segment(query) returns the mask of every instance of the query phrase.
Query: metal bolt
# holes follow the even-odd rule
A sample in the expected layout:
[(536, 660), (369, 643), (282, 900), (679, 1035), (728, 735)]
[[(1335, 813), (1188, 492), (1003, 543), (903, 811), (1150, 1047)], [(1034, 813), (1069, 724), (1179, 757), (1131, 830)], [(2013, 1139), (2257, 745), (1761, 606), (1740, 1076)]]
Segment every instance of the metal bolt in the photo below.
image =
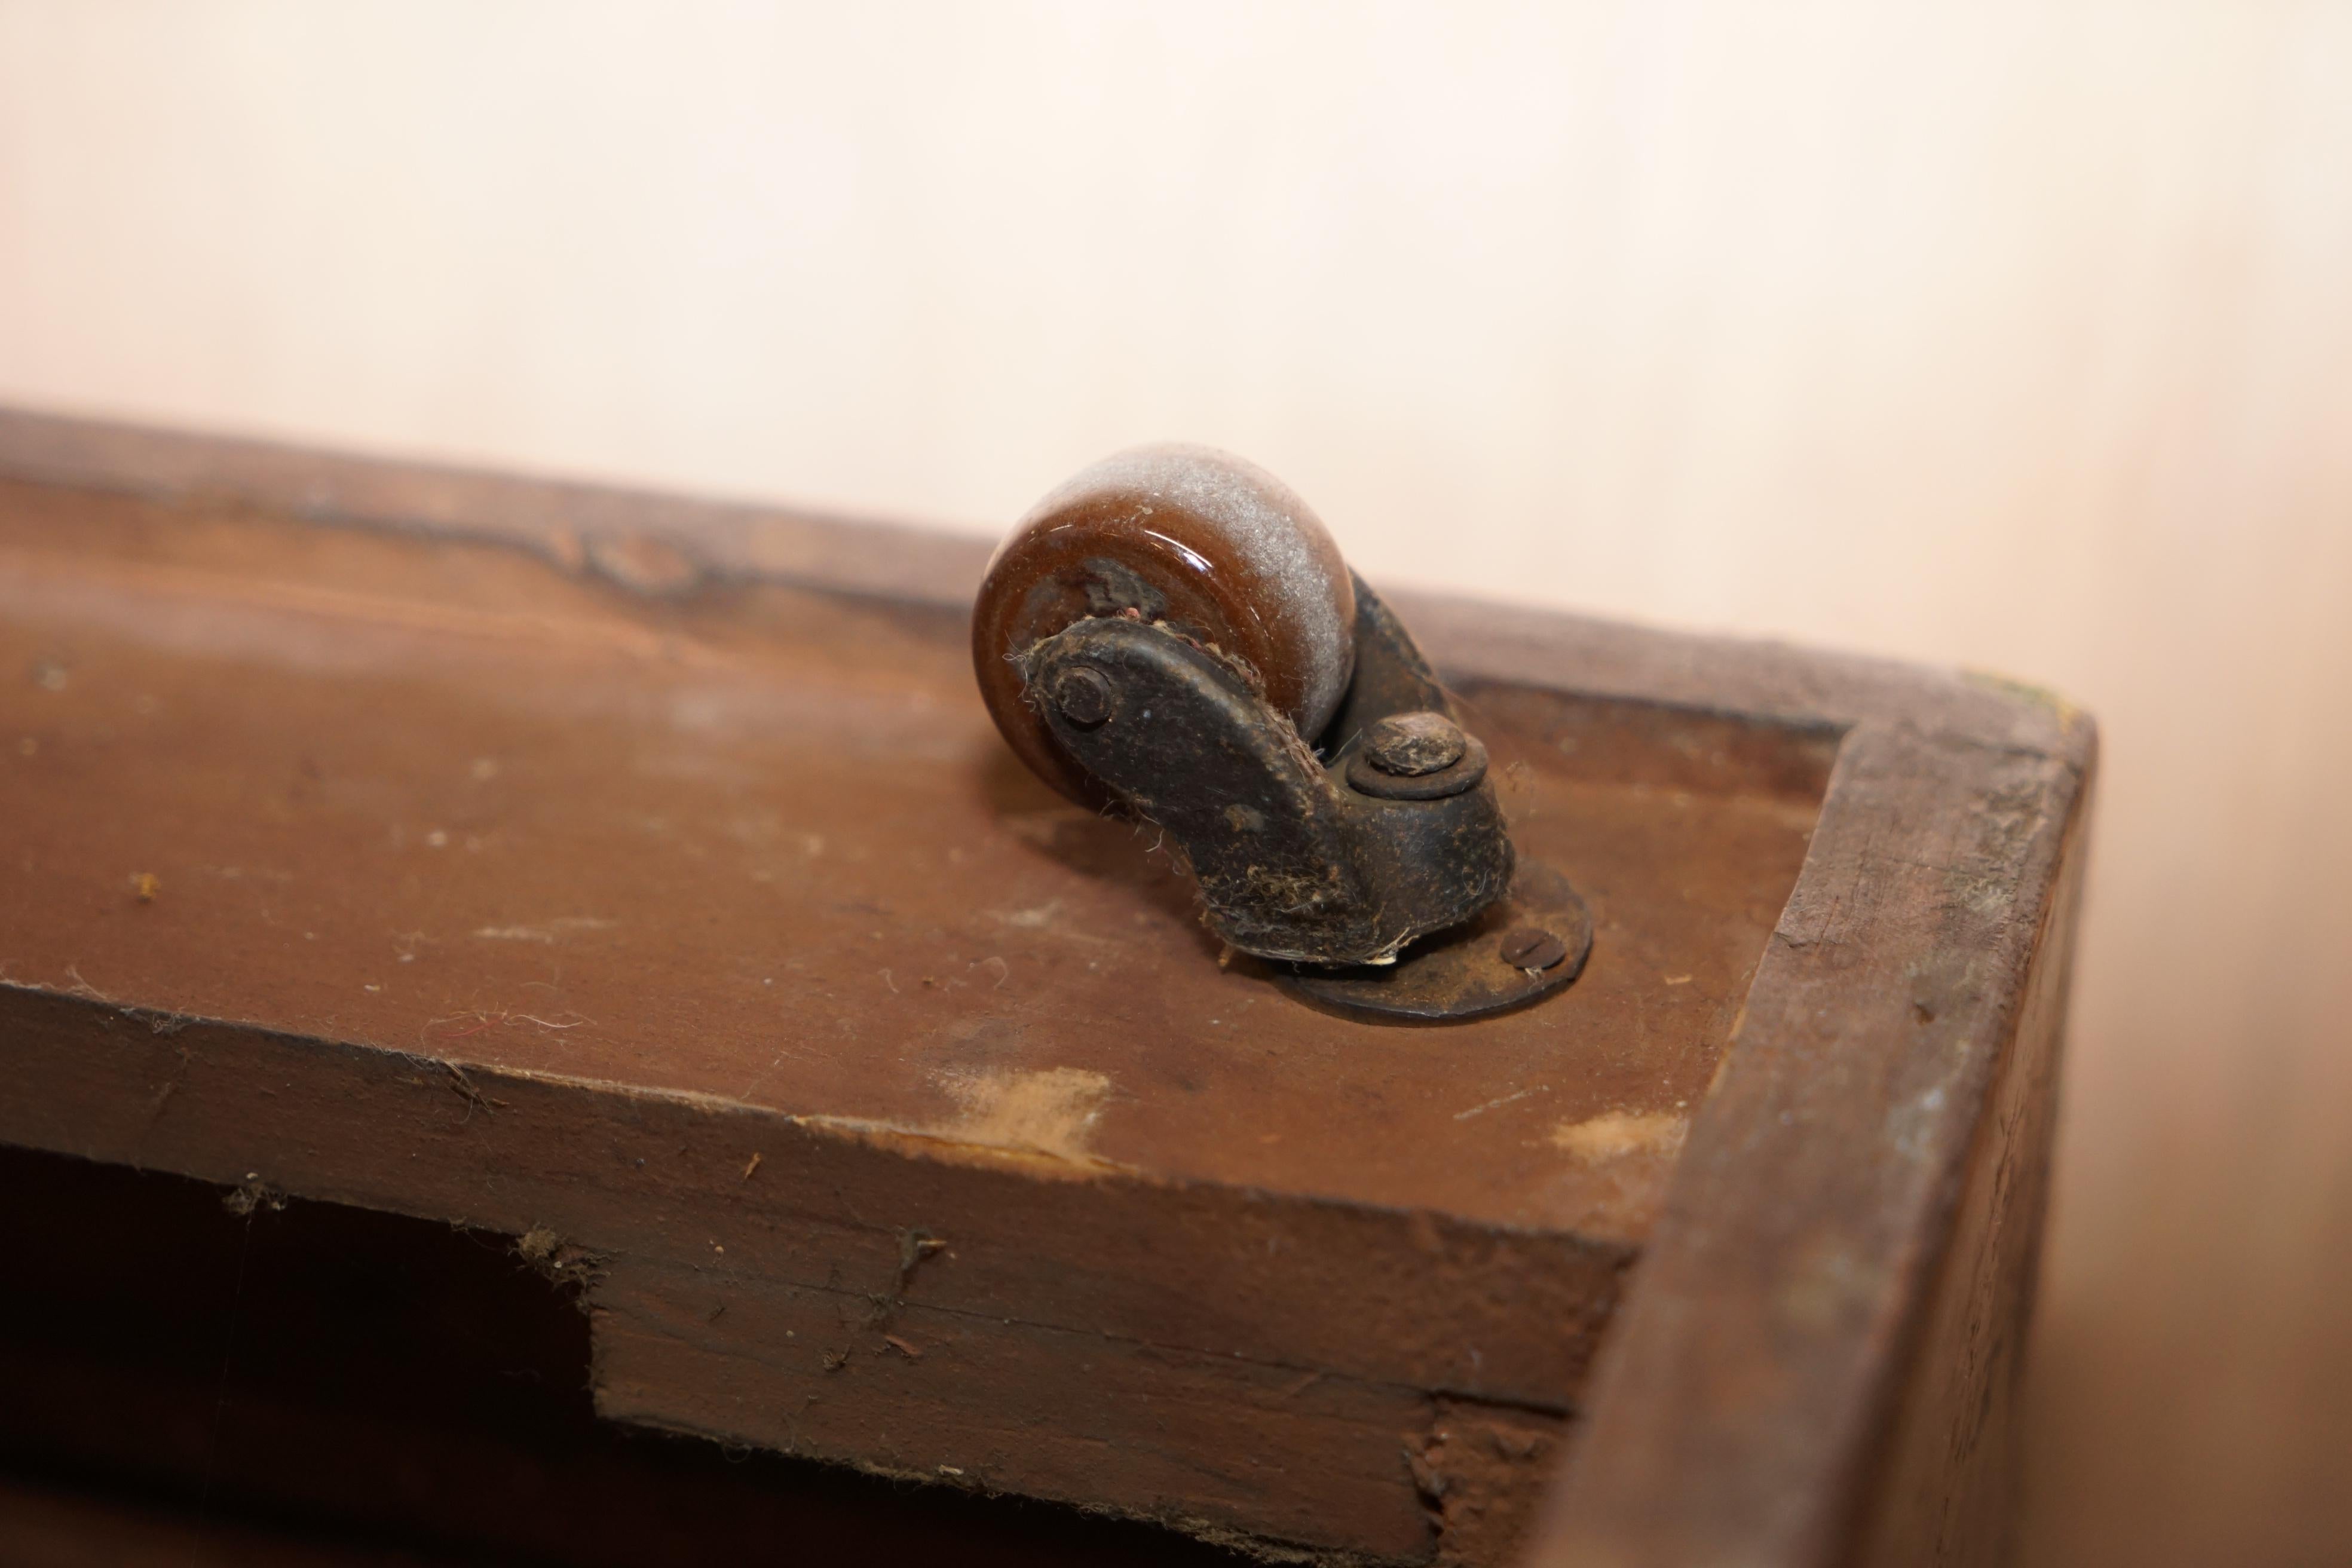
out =
[(1568, 955), (1565, 944), (1551, 932), (1536, 927), (1519, 927), (1506, 932), (1499, 942), (1497, 953), (1507, 965), (1529, 971), (1541, 971), (1558, 964)]
[(1383, 718), (1366, 729), (1363, 752), (1373, 766), (1391, 775), (1413, 777), (1440, 772), (1459, 761), (1466, 749), (1463, 732), (1444, 715), (1432, 711), (1414, 711)]
[(1077, 666), (1065, 669), (1055, 678), (1051, 691), (1052, 700), (1066, 720), (1078, 728), (1090, 729), (1099, 726), (1112, 715), (1116, 705), (1115, 692), (1105, 674), (1090, 667)]

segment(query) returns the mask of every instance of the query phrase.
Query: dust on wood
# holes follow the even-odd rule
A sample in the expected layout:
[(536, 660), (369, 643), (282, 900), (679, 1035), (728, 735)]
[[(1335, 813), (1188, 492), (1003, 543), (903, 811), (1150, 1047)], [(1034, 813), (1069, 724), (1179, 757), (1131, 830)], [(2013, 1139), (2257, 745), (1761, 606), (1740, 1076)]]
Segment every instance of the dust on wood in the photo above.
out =
[(589, 1248), (562, 1239), (551, 1226), (536, 1225), (515, 1241), (514, 1252), (549, 1281), (579, 1293), (583, 1309), (586, 1291), (602, 1279), (606, 1257)]
[(488, 1116), (508, 1102), (485, 1095), (462, 1068), (455, 1063), (444, 1062), (443, 1067), (452, 1080), (454, 1089), (468, 1105), (468, 1120), (474, 1110), (478, 1110)]
[(244, 1182), (222, 1196), (223, 1205), (231, 1214), (248, 1218), (257, 1212), (274, 1212), (285, 1209), (289, 1201), (287, 1194), (265, 1183), (258, 1173), (248, 1172)]
[(895, 1289), (896, 1295), (904, 1296), (917, 1269), (922, 1262), (945, 1249), (948, 1244), (945, 1240), (919, 1228), (907, 1228), (898, 1232), (898, 1265)]

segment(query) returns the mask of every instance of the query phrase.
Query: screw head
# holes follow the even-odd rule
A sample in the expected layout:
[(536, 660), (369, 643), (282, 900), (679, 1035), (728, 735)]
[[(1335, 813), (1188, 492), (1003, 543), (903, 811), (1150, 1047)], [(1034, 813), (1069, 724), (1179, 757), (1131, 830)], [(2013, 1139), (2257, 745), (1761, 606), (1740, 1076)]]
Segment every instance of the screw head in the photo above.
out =
[(1565, 945), (1554, 933), (1530, 926), (1516, 928), (1505, 933), (1498, 943), (1498, 955), (1507, 965), (1529, 971), (1541, 971), (1560, 963), (1568, 954)]
[(1436, 773), (1454, 765), (1465, 754), (1465, 740), (1458, 727), (1443, 714), (1423, 710), (1394, 715), (1380, 720), (1365, 730), (1364, 754), (1373, 766), (1391, 775), (1411, 777)]
[(1086, 666), (1074, 666), (1057, 674), (1049, 693), (1056, 708), (1069, 722), (1081, 729), (1093, 729), (1107, 721), (1116, 708), (1116, 695), (1108, 679), (1100, 670)]

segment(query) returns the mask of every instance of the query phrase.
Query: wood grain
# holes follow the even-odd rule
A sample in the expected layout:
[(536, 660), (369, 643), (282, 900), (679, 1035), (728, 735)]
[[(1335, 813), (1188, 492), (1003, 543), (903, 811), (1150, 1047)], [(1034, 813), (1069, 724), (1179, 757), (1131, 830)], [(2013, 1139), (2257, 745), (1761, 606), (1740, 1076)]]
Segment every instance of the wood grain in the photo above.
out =
[[(1520, 842), (1585, 888), (1608, 951), (1558, 1005), (1446, 1031), (1368, 1028), (1280, 1002), (1250, 964), (1216, 965), (1175, 885), (1117, 826), (1060, 806), (1005, 762), (969, 689), (946, 584), (877, 595), (902, 542), (786, 514), (711, 516), (678, 502), (19, 418), (0, 421), (0, 467), (42, 479), (5, 491), (5, 632), (33, 679), (5, 699), (30, 748), (6, 777), (22, 841), (5, 995), (16, 1067), (0, 1130), (11, 1142), (531, 1236), (593, 1283), (601, 1408), (622, 1418), (1400, 1562), (1506, 1551), (1566, 1418), (1583, 1420), (1553, 1555), (1826, 1563), (1862, 1531), (1919, 1528), (1878, 1486), (1934, 1489), (1936, 1476), (1876, 1456), (1938, 1426), (1952, 1393), (2007, 1386), (2000, 1331), (2025, 1301), (2053, 1022), (2021, 1025), (2035, 961), (2063, 966), (2063, 900), (2094, 745), (2087, 720), (2038, 694), (1882, 663), (1424, 601), (1408, 611), (1503, 765)], [(1968, 1348), (1956, 1385), (1919, 1352), (1956, 1320)]]

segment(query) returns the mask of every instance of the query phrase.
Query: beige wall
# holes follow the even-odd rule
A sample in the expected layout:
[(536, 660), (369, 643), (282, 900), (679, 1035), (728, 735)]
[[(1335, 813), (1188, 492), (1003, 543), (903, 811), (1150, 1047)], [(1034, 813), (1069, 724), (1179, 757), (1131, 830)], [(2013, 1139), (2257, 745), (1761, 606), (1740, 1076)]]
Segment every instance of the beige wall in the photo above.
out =
[(1374, 577), (1991, 667), (2059, 686), (2102, 717), (2108, 743), (2038, 1381), (2039, 1562), (2318, 1562), (2352, 1545), (2352, 6), (2268, 4), (1564, 4), (1553, 5), (835, 5), (0, 3), (0, 400), (997, 527), (1080, 461), (1134, 440), (1179, 436), (1233, 447), (1291, 479)]

